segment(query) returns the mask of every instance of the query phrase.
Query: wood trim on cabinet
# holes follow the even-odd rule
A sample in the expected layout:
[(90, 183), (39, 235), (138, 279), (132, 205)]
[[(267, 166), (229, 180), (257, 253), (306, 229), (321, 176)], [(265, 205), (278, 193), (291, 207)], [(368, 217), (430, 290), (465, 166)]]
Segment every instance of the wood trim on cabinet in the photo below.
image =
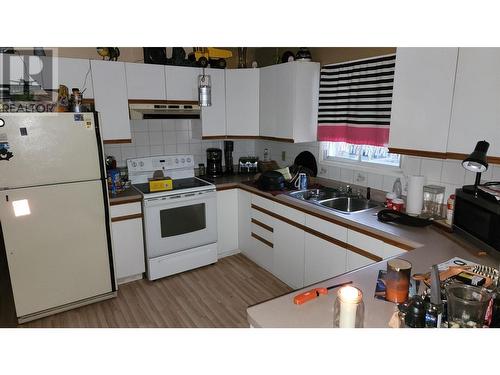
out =
[(112, 206), (126, 204), (140, 202), (142, 202), (142, 197), (140, 197), (136, 198), (134, 197), (129, 199), (125, 198), (123, 200), (117, 201), (112, 201), (110, 198), (110, 202), (109, 205)]
[[(467, 156), (468, 158), (469, 154), (455, 153), (447, 153), (447, 159), (460, 160), (464, 160)], [(487, 156), (487, 159), (488, 163), (493, 164), (500, 164), (500, 157), (494, 156)]]
[(407, 155), (414, 156), (425, 157), (441, 159), (446, 159), (447, 157), (447, 153), (445, 152), (439, 152), (429, 151), (417, 150), (409, 149), (395, 148), (389, 147), (389, 152), (392, 153)]
[[(393, 148), (389, 147), (389, 152), (398, 154), (414, 156), (442, 159), (460, 160), (464, 160), (469, 154), (458, 153), (452, 152), (440, 152), (417, 150), (409, 149)], [(495, 164), (500, 164), (500, 157), (496, 156), (487, 156), (488, 163)]]
[(135, 219), (140, 218), (142, 219), (143, 215), (142, 213), (137, 213), (139, 214), (135, 214), (120, 216), (112, 218), (111, 217), (111, 222), (117, 222), (122, 221)]
[(263, 136), (259, 136), (259, 139), (273, 141), (283, 142), (290, 143), (294, 143), (294, 139), (286, 138), (275, 137)]
[(259, 241), (272, 248), (274, 247), (273, 243), (270, 242), (258, 235), (252, 232), (251, 231), (251, 236)]
[(202, 136), (202, 140), (219, 140), (223, 139), (250, 140), (266, 140), (282, 142), (289, 143), (295, 143), (294, 139), (286, 138), (273, 137), (263, 136), (248, 136), (228, 135), (215, 135), (211, 136)]
[(253, 218), (251, 219), (251, 223), (253, 223), (258, 226), (262, 227), (264, 229), (270, 232), (274, 232), (274, 229), (271, 227)]
[(221, 185), (223, 186), (217, 185), (216, 186), (216, 191), (223, 191), (228, 190), (235, 189), (239, 188), (239, 185), (236, 183), (230, 183), (226, 184)]
[(149, 104), (185, 104), (198, 105), (199, 103), (198, 101), (188, 100), (173, 100), (143, 99), (128, 99), (128, 103), (131, 104), (140, 104), (144, 103)]
[(106, 144), (119, 144), (132, 143), (132, 139), (113, 139), (111, 140), (104, 140), (103, 143)]

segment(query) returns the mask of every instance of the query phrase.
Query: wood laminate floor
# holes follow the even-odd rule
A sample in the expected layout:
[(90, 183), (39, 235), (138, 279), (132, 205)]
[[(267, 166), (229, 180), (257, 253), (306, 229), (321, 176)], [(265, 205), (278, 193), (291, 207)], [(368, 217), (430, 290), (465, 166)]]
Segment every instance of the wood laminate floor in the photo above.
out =
[(292, 291), (288, 286), (241, 254), (238, 254), (221, 259), (215, 264), (151, 282), (144, 279), (119, 286), (118, 297), (23, 324), (19, 327), (72, 328), (87, 327), (120, 328), (133, 327), (137, 328), (148, 327), (248, 327), (245, 310), (249, 306)]

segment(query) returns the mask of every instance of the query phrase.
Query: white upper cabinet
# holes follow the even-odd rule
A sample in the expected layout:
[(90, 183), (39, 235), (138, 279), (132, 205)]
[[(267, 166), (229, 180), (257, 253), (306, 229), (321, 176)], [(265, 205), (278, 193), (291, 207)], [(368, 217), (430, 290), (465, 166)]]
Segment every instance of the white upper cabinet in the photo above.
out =
[(259, 69), (226, 69), (226, 132), (228, 136), (259, 136)]
[(445, 153), (446, 148), (452, 103), (458, 48), (398, 48), (396, 58), (389, 141), (389, 147)]
[(280, 138), (296, 142), (305, 142), (316, 141), (318, 108), (320, 64), (311, 62), (291, 62), (262, 68), (260, 74), (260, 98), (259, 102), (260, 136)]
[(127, 86), (126, 81), (125, 64), (121, 62), (114, 62), (98, 60), (91, 60), (92, 78), (94, 91), (95, 107), (100, 114), (100, 119), (101, 133), (103, 140), (108, 141), (127, 140), (131, 139), (131, 134), (128, 109)]
[(202, 72), (201, 68), (175, 66), (165, 66), (166, 91), (167, 99), (170, 100), (189, 100), (198, 101), (198, 77)]
[(202, 136), (226, 136), (226, 105), (225, 82), (225, 69), (209, 69), (205, 69), (205, 74), (209, 75), (211, 79), (211, 106), (206, 107), (202, 107), (201, 115), (202, 125)]
[(447, 152), (468, 154), (472, 152), (478, 140), (486, 140), (491, 144), (487, 155), (500, 157), (500, 48), (460, 48), (457, 69), (453, 107)]
[(128, 99), (142, 99), (165, 100), (167, 97), (166, 92), (165, 69), (163, 65), (136, 63), (126, 63), (125, 65), (127, 81), (127, 87)]
[(67, 86), (71, 94), (72, 88), (77, 88), (82, 92), (83, 90), (83, 98), (94, 98), (94, 96), (90, 60), (86, 59), (66, 58), (53, 58), (45, 56), (40, 58), (43, 64), (43, 78), (45, 88), (52, 89), (58, 89), (60, 84)]
[(260, 136), (271, 137), (276, 137), (276, 133), (277, 111), (276, 107), (277, 79), (277, 71), (279, 67), (277, 64), (272, 66), (266, 67), (260, 69), (260, 74), (259, 81), (260, 79), (259, 96), (259, 132)]

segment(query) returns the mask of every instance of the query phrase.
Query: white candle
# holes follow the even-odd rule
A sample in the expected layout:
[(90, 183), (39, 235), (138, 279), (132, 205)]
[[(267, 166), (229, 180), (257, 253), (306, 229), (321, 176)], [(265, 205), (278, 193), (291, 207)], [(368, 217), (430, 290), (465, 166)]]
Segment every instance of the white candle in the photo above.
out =
[(361, 299), (361, 295), (360, 291), (356, 288), (351, 286), (345, 286), (338, 290), (338, 297), (340, 300), (340, 305), (339, 328), (355, 328), (356, 317), (356, 313), (358, 305)]

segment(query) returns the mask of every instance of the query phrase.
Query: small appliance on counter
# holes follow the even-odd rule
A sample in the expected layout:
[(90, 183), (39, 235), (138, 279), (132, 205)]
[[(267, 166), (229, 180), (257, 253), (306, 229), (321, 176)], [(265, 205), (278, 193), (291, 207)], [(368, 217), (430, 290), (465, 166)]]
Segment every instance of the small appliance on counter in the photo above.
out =
[(218, 148), (209, 148), (206, 150), (207, 156), (206, 176), (213, 178), (223, 176), (222, 161), (222, 150)]
[(234, 149), (234, 145), (233, 141), (224, 141), (224, 149), (225, 169), (225, 173), (229, 175), (233, 174), (234, 173), (233, 164), (233, 158), (232, 153)]
[(258, 171), (258, 161), (259, 161), (258, 157), (252, 156), (248, 156), (246, 157), (240, 157), (239, 159), (238, 168), (238, 172), (241, 174), (248, 174), (257, 173)]

